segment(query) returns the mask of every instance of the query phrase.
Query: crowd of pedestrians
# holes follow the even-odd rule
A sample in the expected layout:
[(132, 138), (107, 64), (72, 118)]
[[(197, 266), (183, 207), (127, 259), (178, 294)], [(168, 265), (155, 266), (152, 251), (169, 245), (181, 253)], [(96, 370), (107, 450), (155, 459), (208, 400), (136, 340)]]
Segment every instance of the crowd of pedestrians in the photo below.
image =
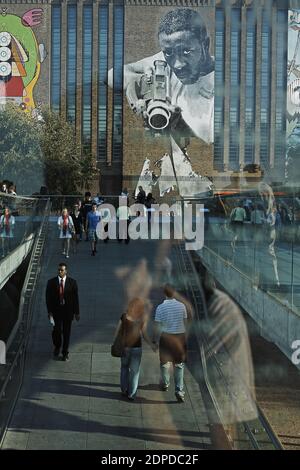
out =
[[(77, 199), (70, 212), (65, 206), (59, 216), (57, 222), (59, 230), (59, 237), (62, 241), (62, 254), (68, 259), (71, 251), (75, 254), (77, 251), (77, 246), (80, 241), (90, 242), (91, 252), (91, 256), (95, 256), (97, 252), (97, 244), (99, 237), (97, 230), (98, 225), (101, 221), (101, 229), (104, 233), (103, 240), (106, 244), (109, 240), (108, 231), (108, 223), (111, 217), (109, 209), (100, 207), (105, 203), (105, 198), (98, 194), (92, 198), (91, 192), (87, 191), (84, 196), (83, 200)], [(116, 216), (118, 224), (118, 242), (128, 244), (130, 240), (128, 232), (129, 223), (131, 218), (141, 217), (142, 218), (146, 217), (149, 225), (151, 222), (154, 210), (153, 206), (156, 202), (151, 193), (147, 195), (140, 185), (138, 195), (134, 198), (134, 202), (143, 206), (142, 210), (131, 213), (129, 205), (129, 193), (125, 187), (119, 196), (126, 199), (126, 203), (116, 207)]]

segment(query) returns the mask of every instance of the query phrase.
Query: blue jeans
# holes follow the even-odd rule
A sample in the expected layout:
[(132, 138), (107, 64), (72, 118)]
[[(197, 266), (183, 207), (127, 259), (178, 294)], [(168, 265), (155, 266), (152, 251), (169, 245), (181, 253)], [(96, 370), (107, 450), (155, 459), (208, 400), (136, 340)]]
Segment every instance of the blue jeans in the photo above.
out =
[[(183, 394), (184, 384), (183, 377), (184, 379), (184, 363), (177, 363), (179, 364), (174, 364), (174, 376), (175, 388), (175, 392), (178, 393), (178, 392)], [(163, 385), (169, 386), (170, 382), (170, 368), (172, 364), (171, 362), (167, 362), (163, 364), (160, 364), (162, 380)]]
[(134, 397), (137, 391), (140, 372), (140, 368), (142, 353), (142, 347), (136, 348), (125, 348), (125, 355), (121, 359), (121, 374), (120, 379), (122, 392), (125, 393), (127, 392), (129, 397)]

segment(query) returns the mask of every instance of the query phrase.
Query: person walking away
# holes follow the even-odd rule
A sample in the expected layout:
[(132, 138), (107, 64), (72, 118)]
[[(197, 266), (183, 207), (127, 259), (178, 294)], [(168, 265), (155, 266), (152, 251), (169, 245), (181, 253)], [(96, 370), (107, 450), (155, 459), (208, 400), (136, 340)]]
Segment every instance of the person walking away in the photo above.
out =
[(54, 347), (54, 357), (56, 358), (60, 355), (61, 344), (62, 346), (62, 361), (69, 361), (69, 346), (72, 322), (74, 318), (79, 322), (80, 316), (79, 307), (78, 288), (76, 280), (73, 279), (67, 275), (67, 265), (64, 263), (60, 263), (58, 267), (58, 276), (48, 280), (46, 291), (46, 302), (48, 314), (48, 318), (54, 322), (54, 325), (52, 333), (52, 339)]
[(129, 202), (128, 198), (126, 196), (126, 205), (122, 205), (117, 208), (117, 218), (119, 223), (118, 226), (118, 242), (120, 243), (124, 240), (126, 245), (127, 244), (128, 244), (130, 240), (128, 232), (129, 220), (130, 215), (130, 211), (128, 206)]
[(145, 205), (146, 195), (145, 191), (144, 191), (142, 186), (140, 186), (138, 187), (139, 191), (136, 198), (136, 202), (140, 204), (141, 204)]
[[(81, 208), (81, 212), (83, 221), (83, 225), (86, 230), (87, 223), (87, 217), (88, 213), (92, 210), (92, 200), (91, 193), (86, 191), (84, 200), (82, 203)], [(88, 236), (88, 232), (86, 231), (86, 237), (85, 241), (87, 241), (89, 240)]]
[(251, 223), (255, 230), (254, 235), (254, 239), (255, 243), (261, 243), (263, 239), (263, 230), (265, 222), (265, 215), (263, 206), (260, 204), (256, 204), (258, 205), (255, 205), (253, 210), (251, 213)]
[(136, 203), (138, 204), (142, 204), (144, 206), (142, 215), (144, 216), (145, 214), (145, 208), (146, 194), (142, 186), (139, 186), (138, 189), (139, 191), (136, 197)]
[(156, 212), (155, 211), (155, 209), (151, 206), (156, 203), (155, 199), (153, 198), (152, 193), (149, 193), (146, 198), (145, 201), (145, 205), (147, 213), (148, 221), (149, 226), (151, 223), (151, 221), (152, 213)]
[(236, 207), (231, 211), (230, 218), (231, 225), (233, 233), (233, 239), (231, 243), (232, 249), (234, 253), (236, 248), (236, 243), (238, 239), (243, 240), (243, 228), (244, 222), (247, 218), (245, 209), (243, 208), (241, 203), (239, 202), (238, 202)]
[(155, 347), (152, 343), (147, 333), (147, 328), (148, 316), (145, 310), (145, 301), (140, 298), (134, 298), (129, 302), (127, 311), (121, 317), (116, 329), (114, 337), (117, 336), (121, 327), (123, 328), (123, 334), (124, 354), (121, 358), (121, 365), (120, 382), (122, 395), (127, 396), (129, 400), (134, 401), (138, 387), (142, 354), (142, 336), (149, 345), (153, 351), (157, 351)]
[(67, 258), (69, 258), (70, 241), (72, 237), (72, 235), (75, 231), (73, 221), (66, 208), (64, 208), (61, 215), (58, 219), (58, 225), (60, 229), (60, 235), (59, 237), (62, 241), (62, 254)]
[(186, 306), (181, 302), (175, 299), (175, 289), (167, 283), (164, 287), (165, 300), (157, 307), (155, 315), (155, 327), (153, 343), (157, 345), (157, 340), (160, 332), (159, 349), (161, 377), (161, 387), (163, 391), (167, 391), (170, 384), (170, 369), (172, 363), (174, 368), (175, 395), (178, 402), (184, 402), (184, 364), (186, 360), (186, 329), (188, 317)]

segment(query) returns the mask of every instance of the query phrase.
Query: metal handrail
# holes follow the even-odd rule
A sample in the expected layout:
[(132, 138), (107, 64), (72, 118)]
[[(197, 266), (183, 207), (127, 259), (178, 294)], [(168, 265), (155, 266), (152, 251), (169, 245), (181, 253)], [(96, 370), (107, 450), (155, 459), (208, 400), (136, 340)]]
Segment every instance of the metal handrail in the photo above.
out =
[(2, 196), (2, 198), (6, 197), (13, 200), (23, 199), (26, 200), (34, 201), (36, 199), (32, 196), (30, 196), (24, 195), (26, 196), (20, 195), (15, 195), (7, 193), (1, 192), (0, 190), (0, 199)]
[(32, 254), (27, 271), (21, 293), (20, 300), (18, 315), (18, 318), (15, 325), (8, 338), (7, 343), (7, 352), (12, 343), (18, 330), (20, 324), (22, 320), (22, 316), (25, 299), (25, 296), (29, 279), (31, 274), (31, 269), (32, 261), (36, 247), (39, 241), (44, 224), (47, 216), (46, 214), (50, 207), (50, 201), (48, 200), (45, 208), (45, 212), (35, 240), (33, 246)]

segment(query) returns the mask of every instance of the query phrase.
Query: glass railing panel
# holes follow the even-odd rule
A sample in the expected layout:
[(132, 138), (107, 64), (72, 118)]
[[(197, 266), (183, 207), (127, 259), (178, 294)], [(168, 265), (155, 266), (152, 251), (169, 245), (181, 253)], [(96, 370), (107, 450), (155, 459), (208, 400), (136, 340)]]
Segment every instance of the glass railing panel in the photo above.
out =
[[(208, 212), (204, 241), (204, 246), (210, 250), (219, 258), (235, 269), (243, 276), (250, 280), (253, 287), (263, 290), (294, 311), (299, 313), (300, 301), (300, 200), (296, 192), (277, 188), (273, 193), (273, 197), (251, 193), (242, 193), (231, 195), (215, 196), (193, 202), (203, 203)], [(236, 208), (244, 217), (243, 222), (234, 222), (234, 213)]]

